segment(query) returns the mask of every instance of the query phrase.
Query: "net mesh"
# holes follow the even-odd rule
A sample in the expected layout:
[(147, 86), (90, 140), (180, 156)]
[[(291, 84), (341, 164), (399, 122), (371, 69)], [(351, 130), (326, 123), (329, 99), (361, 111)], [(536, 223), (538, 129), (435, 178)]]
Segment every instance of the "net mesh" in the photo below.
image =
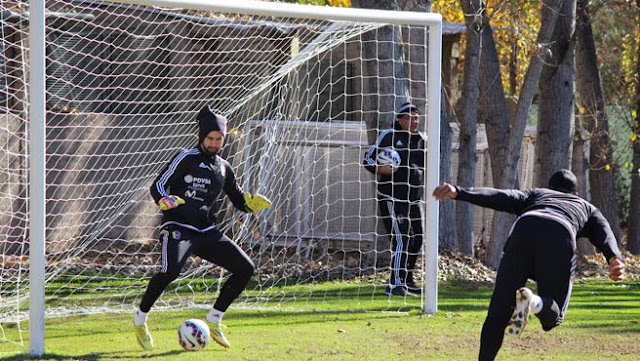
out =
[[(321, 297), (312, 284), (330, 280), (354, 281), (360, 291), (355, 296), (371, 300), (388, 282), (389, 239), (376, 220), (375, 178), (362, 167), (362, 156), (381, 129), (390, 127), (395, 107), (408, 99), (425, 108), (425, 44), (424, 29), (376, 24), (326, 21), (139, 6), (83, 0), (47, 1), (46, 42), (46, 313), (48, 317), (84, 313), (130, 311), (137, 305), (149, 279), (160, 268), (159, 211), (149, 195), (150, 184), (161, 169), (177, 152), (196, 145), (195, 114), (206, 103), (230, 120), (230, 129), (222, 155), (231, 163), (244, 190), (269, 196), (275, 208), (255, 214), (238, 213), (226, 199), (220, 200), (217, 225), (249, 254), (258, 269), (247, 291), (234, 303), (234, 307), (283, 307), (309, 297)], [(28, 126), (28, 8), (23, 2), (0, 2), (3, 20), (0, 29), (0, 263), (0, 325), (17, 324), (19, 330), (27, 317), (29, 268), (28, 199), (29, 181)], [(155, 305), (160, 308), (213, 303), (226, 274), (220, 267), (193, 257)], [(285, 290), (282, 286), (300, 285)]]

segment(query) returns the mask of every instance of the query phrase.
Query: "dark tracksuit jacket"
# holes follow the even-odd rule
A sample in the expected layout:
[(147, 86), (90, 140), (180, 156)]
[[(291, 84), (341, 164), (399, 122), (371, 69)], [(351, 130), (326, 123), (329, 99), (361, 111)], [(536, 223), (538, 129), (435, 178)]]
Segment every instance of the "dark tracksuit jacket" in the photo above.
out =
[(163, 291), (179, 274), (190, 255), (194, 254), (226, 269), (232, 273), (222, 288), (214, 307), (218, 310), (224, 312), (232, 302), (245, 288), (255, 269), (253, 263), (243, 250), (230, 239), (219, 231), (214, 224), (216, 212), (216, 202), (223, 192), (227, 195), (235, 207), (244, 212), (250, 212), (244, 199), (244, 193), (237, 183), (234, 173), (229, 163), (219, 156), (206, 156), (198, 147), (180, 152), (163, 169), (152, 184), (150, 192), (156, 204), (162, 197), (170, 195), (178, 196), (185, 200), (185, 204), (163, 212), (162, 227), (160, 238), (162, 245), (162, 266), (160, 272), (152, 278), (139, 308), (145, 313), (149, 310)]
[(162, 198), (171, 195), (176, 195), (184, 199), (186, 203), (163, 213), (162, 225), (174, 224), (201, 232), (205, 232), (214, 228), (215, 215), (216, 211), (215, 204), (222, 192), (226, 193), (235, 207), (244, 212), (249, 212), (245, 205), (244, 193), (237, 183), (234, 173), (229, 163), (219, 156), (209, 157), (203, 154), (198, 147), (179, 152), (158, 176), (150, 188), (151, 195), (156, 203)]
[(540, 320), (545, 331), (550, 330), (561, 323), (568, 306), (576, 264), (575, 251), (577, 238), (585, 237), (601, 251), (609, 262), (614, 258), (622, 258), (615, 238), (608, 222), (597, 208), (587, 201), (574, 195), (541, 188), (518, 190), (500, 190), (492, 188), (466, 188), (456, 187), (458, 192), (456, 199), (469, 202), (473, 204), (517, 215), (504, 249), (496, 278), (496, 282), (487, 317), (483, 326), (481, 338), (480, 360), (493, 360), (501, 346), (505, 330), (514, 309), (516, 290), (524, 286), (529, 278), (537, 281), (538, 293), (543, 301), (543, 310), (536, 315)]
[(426, 141), (421, 135), (402, 130), (396, 121), (393, 129), (382, 131), (376, 141), (365, 154), (363, 164), (368, 171), (375, 174), (377, 166), (376, 159), (379, 149), (391, 147), (399, 153), (401, 160), (398, 170), (391, 175), (384, 175), (378, 174), (377, 191), (377, 196), (380, 214), (386, 229), (392, 240), (391, 281), (391, 286), (404, 285), (407, 280), (412, 281), (411, 276), (423, 243), (422, 214), (419, 202), (423, 196), (426, 148)]

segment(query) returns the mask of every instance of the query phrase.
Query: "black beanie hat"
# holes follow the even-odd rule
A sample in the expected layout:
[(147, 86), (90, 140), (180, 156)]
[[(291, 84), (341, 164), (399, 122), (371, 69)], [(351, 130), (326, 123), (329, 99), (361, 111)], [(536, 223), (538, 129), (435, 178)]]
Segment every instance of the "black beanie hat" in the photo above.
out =
[(572, 193), (577, 191), (577, 179), (575, 175), (569, 170), (565, 169), (561, 169), (552, 175), (549, 180), (549, 187), (550, 189), (565, 193)]
[(208, 134), (212, 131), (217, 131), (221, 132), (223, 136), (226, 136), (227, 126), (227, 119), (223, 116), (219, 114), (215, 114), (209, 106), (205, 105), (202, 109), (197, 116), (199, 133), (199, 142), (201, 143)]
[(414, 112), (419, 112), (418, 108), (414, 105), (412, 103), (406, 102), (408, 103), (405, 103), (397, 109), (396, 113), (396, 117), (399, 118), (407, 114), (411, 114), (411, 112), (416, 111)]

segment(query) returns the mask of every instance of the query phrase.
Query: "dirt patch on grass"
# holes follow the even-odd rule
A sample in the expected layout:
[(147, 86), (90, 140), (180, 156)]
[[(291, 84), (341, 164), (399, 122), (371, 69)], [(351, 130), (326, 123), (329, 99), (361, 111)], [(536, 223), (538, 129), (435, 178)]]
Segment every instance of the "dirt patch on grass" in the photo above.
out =
[(629, 334), (616, 334), (603, 331), (599, 333), (595, 328), (576, 335), (575, 330), (568, 329), (570, 325), (561, 325), (557, 328), (549, 332), (542, 331), (538, 323), (534, 319), (519, 339), (513, 339), (506, 337), (499, 355), (509, 360), (508, 356), (519, 359), (551, 360), (555, 359), (590, 360), (598, 359), (603, 360), (633, 360), (640, 352), (640, 346), (637, 334), (631, 338)]

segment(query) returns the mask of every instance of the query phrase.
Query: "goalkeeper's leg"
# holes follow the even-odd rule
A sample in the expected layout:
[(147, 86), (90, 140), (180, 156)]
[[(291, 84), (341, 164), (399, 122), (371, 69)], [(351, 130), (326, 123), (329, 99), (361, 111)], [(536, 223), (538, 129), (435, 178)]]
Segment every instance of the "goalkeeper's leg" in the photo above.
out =
[(222, 330), (225, 327), (221, 323), (222, 318), (227, 309), (246, 287), (255, 270), (255, 266), (246, 253), (230, 239), (217, 231), (211, 231), (209, 235), (210, 239), (204, 246), (194, 252), (197, 255), (228, 270), (232, 274), (222, 287), (218, 298), (211, 311), (206, 317), (206, 320), (212, 324), (211, 333), (212, 338), (219, 344), (224, 347), (231, 347)]
[(167, 227), (160, 233), (160, 239), (162, 243), (162, 249), (161, 270), (155, 275), (150, 280), (145, 293), (140, 304), (140, 308), (135, 312), (134, 323), (136, 338), (138, 342), (143, 349), (148, 351), (153, 349), (153, 340), (146, 324), (148, 313), (155, 302), (160, 296), (168, 285), (177, 278), (181, 269), (191, 253), (192, 244), (189, 239), (184, 239), (188, 232), (174, 232), (175, 229)]
[(487, 316), (482, 328), (480, 344), (479, 360), (494, 360), (503, 342), (505, 329), (509, 323), (515, 307), (515, 294), (518, 289), (524, 286), (527, 280), (528, 266), (526, 261), (528, 254), (518, 241), (512, 238), (513, 234), (507, 241), (504, 249), (504, 253), (499, 266), (496, 277), (496, 281)]
[(536, 249), (535, 264), (535, 270), (538, 294), (542, 300), (542, 308), (540, 312), (535, 314), (540, 320), (544, 330), (548, 331), (561, 324), (568, 306), (576, 267), (576, 258), (572, 244), (572, 236), (560, 224), (550, 224), (554, 228), (548, 227), (535, 245)]
[(379, 201), (380, 214), (391, 237), (392, 242), (390, 269), (390, 281), (389, 285), (385, 291), (386, 295), (409, 296), (416, 296), (416, 294), (409, 291), (407, 287), (407, 268), (410, 224), (408, 217), (409, 206), (407, 202)]
[(417, 204), (412, 204), (410, 207), (410, 229), (408, 241), (407, 272), (407, 287), (410, 292), (417, 294), (422, 294), (422, 287), (420, 284), (416, 284), (414, 277), (414, 272), (418, 257), (419, 257), (422, 251), (423, 238), (422, 217), (421, 207)]

